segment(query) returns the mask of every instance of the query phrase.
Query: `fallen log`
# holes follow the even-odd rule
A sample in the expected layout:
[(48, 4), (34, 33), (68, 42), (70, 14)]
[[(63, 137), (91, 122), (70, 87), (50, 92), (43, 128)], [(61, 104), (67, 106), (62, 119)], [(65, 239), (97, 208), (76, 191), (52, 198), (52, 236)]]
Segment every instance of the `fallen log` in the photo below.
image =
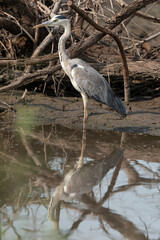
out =
[[(143, 86), (148, 86), (148, 84), (155, 83), (155, 87), (157, 88), (160, 84), (160, 75), (159, 62), (147, 60), (148, 61), (130, 61), (128, 62), (128, 66), (130, 73), (130, 78), (131, 88), (132, 92), (140, 88), (143, 88)], [(117, 85), (115, 84), (120, 83), (120, 85), (123, 85), (123, 76), (122, 71), (121, 62), (117, 63), (110, 64), (102, 63), (91, 63), (90, 65), (93, 67), (103, 75), (106, 79), (110, 79), (112, 85)], [(52, 74), (60, 70), (61, 68), (60, 64), (55, 65), (57, 66), (51, 66), (53, 67), (43, 69), (33, 73), (26, 74), (18, 78), (17, 79), (17, 80), (12, 82), (8, 85), (0, 88), (0, 92), (1, 92), (14, 88), (27, 85), (28, 84), (35, 81), (35, 79), (39, 77), (40, 78), (43, 76), (47, 76), (48, 74)], [(63, 81), (67, 80), (66, 79), (65, 77)], [(59, 73), (61, 76), (60, 71)], [(146, 85), (141, 85), (144, 84)]]
[[(144, 81), (148, 81), (152, 80), (156, 81), (160, 81), (160, 73), (159, 62), (147, 60), (148, 61), (142, 60), (144, 61), (128, 61), (128, 66), (130, 74), (130, 81), (139, 81), (139, 83), (143, 83)], [(111, 78), (118, 79), (122, 79), (123, 77), (121, 69), (121, 63), (115, 63), (107, 65), (106, 65), (101, 68), (100, 70), (101, 74), (106, 75), (104, 76), (108, 75)], [(96, 65), (95, 66), (96, 68)]]

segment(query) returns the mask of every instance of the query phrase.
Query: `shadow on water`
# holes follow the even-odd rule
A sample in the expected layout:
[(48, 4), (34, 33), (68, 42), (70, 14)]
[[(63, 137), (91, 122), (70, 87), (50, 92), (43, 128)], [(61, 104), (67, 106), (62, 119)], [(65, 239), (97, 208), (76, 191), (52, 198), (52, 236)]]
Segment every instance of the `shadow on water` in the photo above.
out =
[(59, 125), (32, 127), (29, 132), (20, 127), (16, 130), (11, 127), (1, 126), (0, 139), (1, 142), (0, 151), (0, 239), (91, 239), (135, 239), (139, 240), (148, 239), (160, 239), (160, 209), (159, 205), (160, 191), (160, 184), (159, 150), (160, 138), (147, 135), (140, 135), (124, 133), (117, 133), (100, 130), (92, 130), (82, 131), (69, 129)]

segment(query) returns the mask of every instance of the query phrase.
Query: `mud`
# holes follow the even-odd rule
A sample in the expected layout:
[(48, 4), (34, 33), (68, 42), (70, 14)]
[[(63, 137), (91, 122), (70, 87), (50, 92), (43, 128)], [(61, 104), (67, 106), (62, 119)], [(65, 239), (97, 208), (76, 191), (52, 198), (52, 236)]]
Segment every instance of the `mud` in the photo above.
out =
[[(31, 92), (27, 93), (25, 100), (21, 100), (22, 93), (24, 92), (18, 91), (0, 94), (0, 100), (8, 104), (16, 110), (16, 112), (7, 109), (8, 107), (0, 103), (1, 113), (0, 112), (1, 124), (3, 120), (5, 121), (11, 122), (16, 120), (17, 112), (21, 109), (25, 109), (25, 113), (31, 110), (34, 114), (34, 120), (36, 124), (60, 124), (74, 129), (76, 128), (81, 129), (83, 120), (83, 103), (81, 98), (74, 97), (53, 97), (45, 96), (39, 93), (35, 93)], [(160, 97), (157, 98), (144, 100), (135, 101), (131, 101), (130, 105), (125, 105), (128, 112), (127, 116), (123, 118), (116, 113), (110, 110), (105, 106), (100, 106), (100, 104), (91, 99), (89, 100), (88, 105), (88, 109), (89, 117), (87, 125), (87, 129), (101, 129), (112, 130), (120, 132), (126, 132), (147, 133), (147, 134), (160, 136)]]

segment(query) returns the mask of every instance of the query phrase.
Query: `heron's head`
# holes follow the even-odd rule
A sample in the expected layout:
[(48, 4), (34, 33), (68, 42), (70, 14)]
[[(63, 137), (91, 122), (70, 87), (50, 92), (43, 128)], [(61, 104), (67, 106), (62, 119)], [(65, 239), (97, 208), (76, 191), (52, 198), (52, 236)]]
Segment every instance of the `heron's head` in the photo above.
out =
[(65, 26), (68, 22), (69, 21), (65, 16), (59, 15), (55, 15), (53, 18), (47, 21), (42, 23), (35, 26), (33, 27), (36, 28), (44, 27), (47, 26), (45, 27), (49, 26), (47, 27), (61, 26), (59, 25)]

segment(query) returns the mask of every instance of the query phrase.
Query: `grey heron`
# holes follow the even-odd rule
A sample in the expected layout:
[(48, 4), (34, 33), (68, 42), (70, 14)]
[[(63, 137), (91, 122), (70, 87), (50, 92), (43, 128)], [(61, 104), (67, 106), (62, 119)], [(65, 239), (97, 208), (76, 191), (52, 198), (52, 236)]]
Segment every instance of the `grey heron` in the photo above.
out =
[(36, 26), (33, 28), (37, 28), (47, 26), (51, 27), (63, 25), (64, 29), (64, 34), (60, 37), (58, 45), (58, 49), (60, 62), (63, 69), (70, 79), (73, 86), (81, 95), (83, 100), (84, 108), (84, 123), (86, 123), (88, 118), (87, 107), (88, 97), (92, 98), (98, 102), (103, 103), (123, 116), (127, 115), (126, 114), (126, 110), (120, 98), (116, 96), (112, 89), (104, 77), (98, 72), (88, 64), (84, 61), (78, 58), (70, 59), (66, 51), (65, 46), (66, 40), (70, 37), (71, 33), (71, 25), (69, 20), (64, 16), (60, 15), (56, 15), (51, 19)]

